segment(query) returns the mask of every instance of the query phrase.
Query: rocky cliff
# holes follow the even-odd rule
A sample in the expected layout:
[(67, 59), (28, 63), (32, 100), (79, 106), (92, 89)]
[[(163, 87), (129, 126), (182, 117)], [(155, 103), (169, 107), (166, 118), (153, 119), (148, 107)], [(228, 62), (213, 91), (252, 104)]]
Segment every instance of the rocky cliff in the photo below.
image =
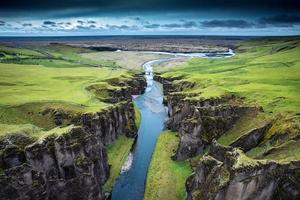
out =
[[(128, 89), (125, 98), (115, 100), (116, 104), (106, 109), (96, 113), (85, 113), (73, 120), (74, 124), (63, 128), (53, 130), (36, 141), (28, 135), (21, 133), (5, 136), (0, 141), (0, 166), (1, 170), (0, 181), (0, 195), (1, 199), (14, 199), (18, 200), (33, 199), (56, 199), (61, 200), (74, 199), (97, 200), (106, 198), (104, 193), (101, 188), (109, 177), (109, 167), (106, 154), (105, 145), (112, 143), (119, 135), (124, 134), (129, 137), (135, 137), (137, 132), (135, 121), (133, 104), (131, 101), (131, 94), (139, 94), (143, 92), (145, 81), (139, 78), (133, 81)], [(67, 120), (61, 114), (60, 121)]]
[(178, 81), (183, 77), (167, 78), (163, 78), (159, 75), (154, 78), (164, 84), (164, 89), (167, 93), (166, 101), (169, 112), (169, 119), (166, 126), (173, 131), (179, 132), (180, 142), (173, 159), (178, 160), (184, 160), (193, 157), (202, 153), (205, 148), (210, 145), (211, 141), (218, 138), (232, 127), (241, 116), (247, 112), (260, 109), (260, 108), (244, 106), (240, 103), (241, 99), (233, 95), (206, 99), (204, 98), (198, 99), (192, 98), (197, 94), (185, 94), (180, 92), (187, 88), (193, 88), (196, 83), (181, 81), (177, 84), (173, 84), (173, 81)]
[(278, 163), (274, 161), (260, 161), (249, 158), (240, 150), (235, 148), (222, 146), (218, 144), (214, 141), (210, 147), (209, 153), (200, 160), (194, 173), (188, 179), (186, 183), (187, 193), (187, 200), (198, 199), (230, 200), (234, 199), (245, 200), (255, 199), (260, 200), (283, 199), (300, 199), (300, 161), (294, 161), (287, 163)]
[[(225, 200), (231, 200), (235, 199), (242, 200), (259, 199), (257, 200), (278, 199), (300, 199), (300, 160), (284, 162), (261, 160), (257, 160), (247, 157), (244, 153), (258, 146), (261, 142), (265, 142), (267, 133), (273, 125), (272, 121), (268, 120), (254, 128), (245, 132), (229, 143), (229, 146), (222, 146), (215, 141), (232, 128), (233, 128), (240, 118), (247, 113), (254, 113), (263, 112), (262, 108), (258, 107), (245, 106), (242, 99), (232, 95), (213, 98), (195, 98), (197, 94), (183, 93), (184, 89), (194, 87), (195, 83), (186, 83), (185, 81), (181, 84), (181, 77), (169, 78), (164, 78), (160, 76), (156, 76), (156, 80), (164, 83), (165, 91), (167, 91), (166, 102), (169, 109), (169, 119), (167, 123), (168, 128), (179, 133), (180, 141), (177, 149), (172, 158), (176, 160), (184, 160), (189, 159), (201, 154), (204, 155), (194, 166), (194, 172), (186, 181), (187, 200), (200, 200), (204, 199)], [(208, 153), (204, 153), (208, 148)]]

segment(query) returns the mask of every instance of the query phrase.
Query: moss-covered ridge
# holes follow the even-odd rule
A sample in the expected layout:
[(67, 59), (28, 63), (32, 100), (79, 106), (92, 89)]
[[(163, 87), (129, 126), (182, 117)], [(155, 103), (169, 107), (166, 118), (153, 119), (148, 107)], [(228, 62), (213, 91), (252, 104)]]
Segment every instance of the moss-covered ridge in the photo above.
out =
[(299, 160), (284, 164), (279, 163), (272, 161), (261, 160), (263, 161), (254, 160), (248, 157), (240, 150), (235, 148), (223, 146), (214, 141), (211, 146), (207, 155), (200, 159), (194, 174), (189, 177), (186, 184), (188, 194), (187, 199), (264, 199), (283, 198), (296, 199), (300, 196), (299, 189), (299, 181), (298, 183), (300, 164)]

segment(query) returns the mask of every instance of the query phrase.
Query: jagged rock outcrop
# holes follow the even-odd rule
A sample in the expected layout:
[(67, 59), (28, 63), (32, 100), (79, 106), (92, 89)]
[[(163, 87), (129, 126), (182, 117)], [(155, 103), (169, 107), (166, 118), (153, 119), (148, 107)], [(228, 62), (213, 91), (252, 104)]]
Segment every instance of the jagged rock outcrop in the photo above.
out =
[(135, 75), (134, 79), (129, 79), (124, 82), (123, 82), (122, 86), (119, 82), (115, 83), (111, 82), (112, 85), (120, 86), (122, 87), (121, 88), (109, 91), (109, 98), (105, 99), (105, 101), (112, 103), (118, 102), (126, 100), (131, 99), (132, 94), (137, 95), (139, 95), (143, 93), (146, 86), (146, 82), (142, 74), (138, 74), (136, 75)]
[(267, 130), (271, 127), (271, 123), (267, 123), (257, 128), (255, 128), (244, 134), (230, 144), (230, 146), (234, 147), (238, 147), (244, 151), (245, 152), (246, 152), (255, 147), (260, 143), (263, 138), (263, 137)]
[[(112, 143), (119, 135), (124, 134), (129, 137), (136, 137), (137, 131), (135, 124), (135, 114), (133, 104), (129, 99), (129, 92), (125, 99), (118, 99), (118, 102), (110, 107), (95, 113), (85, 113), (73, 120), (73, 125), (60, 129), (54, 129), (46, 135), (36, 141), (28, 135), (22, 133), (5, 136), (0, 139), (0, 167), (1, 171), (0, 176), (0, 199), (15, 200), (37, 200), (41, 199), (58, 200), (99, 200), (107, 198), (101, 188), (109, 177), (109, 166), (106, 153), (105, 146)], [(55, 120), (60, 124), (72, 115), (65, 116), (63, 113), (57, 111)], [(139, 94), (144, 90), (143, 84), (136, 89), (127, 89), (132, 94)], [(135, 84), (140, 83), (141, 80), (138, 80)]]
[(182, 94), (170, 94), (167, 99), (170, 117), (167, 124), (168, 128), (174, 131), (178, 131), (180, 136), (180, 143), (176, 152), (176, 154), (172, 157), (177, 160), (183, 160), (197, 155), (201, 153), (205, 147), (209, 145), (213, 139), (217, 139), (218, 138), (232, 127), (239, 118), (248, 111), (252, 109), (258, 109), (254, 107), (239, 106), (241, 105), (234, 103), (229, 103), (236, 97), (232, 96), (226, 97), (197, 100), (186, 98), (186, 96)]
[[(167, 95), (173, 92), (178, 92), (188, 88), (192, 88), (196, 86), (196, 83), (192, 82), (184, 81), (180, 81), (183, 77), (182, 76), (172, 77), (167, 78), (163, 77), (158, 73), (152, 78), (156, 81), (159, 82), (163, 85), (164, 94)], [(174, 81), (179, 81), (181, 82), (177, 84), (174, 84)]]
[(129, 137), (135, 137), (137, 133), (137, 129), (135, 125), (134, 118), (134, 110), (133, 103), (129, 101), (124, 101), (126, 102), (121, 102), (111, 108), (102, 110), (102, 111), (95, 113), (86, 113), (82, 115), (82, 126), (89, 130), (91, 132), (98, 136), (105, 145), (112, 143), (120, 134), (125, 134)]
[[(241, 99), (232, 95), (222, 97), (197, 99), (192, 98), (198, 94), (191, 94), (179, 93), (181, 91), (195, 87), (196, 83), (193, 83), (180, 80), (183, 77), (165, 78), (157, 74), (154, 79), (164, 84), (164, 90), (167, 94), (166, 102), (169, 110), (169, 118), (166, 126), (173, 131), (179, 132), (180, 142), (175, 154), (171, 157), (176, 160), (184, 160), (195, 156), (203, 152), (206, 147), (210, 145), (211, 141), (218, 138), (232, 127), (242, 115), (249, 111), (259, 109), (255, 107), (242, 106), (240, 103)], [(177, 84), (178, 80), (181, 84)]]
[[(94, 134), (89, 132), (81, 127), (73, 127), (61, 134), (52, 134), (30, 145), (26, 146), (24, 151), (20, 151), (15, 157), (10, 160), (3, 160), (5, 168), (3, 173), (0, 178), (0, 197), (4, 199), (59, 199), (63, 200), (68, 199), (105, 199), (105, 196), (100, 187), (105, 183), (109, 175), (109, 168), (105, 149), (100, 139)], [(21, 153), (24, 159), (12, 162)], [(14, 145), (14, 141), (8, 141)], [(10, 162), (10, 165), (5, 164)]]
[(300, 161), (293, 161), (289, 163), (279, 163), (272, 161), (261, 161), (253, 160), (245, 156), (242, 151), (232, 147), (221, 146), (214, 141), (210, 147), (209, 153), (200, 160), (194, 173), (188, 179), (186, 183), (187, 195), (187, 200), (196, 200), (200, 199), (215, 200), (230, 200), (234, 199), (245, 200), (255, 199), (259, 200), (282, 199), (300, 199)]

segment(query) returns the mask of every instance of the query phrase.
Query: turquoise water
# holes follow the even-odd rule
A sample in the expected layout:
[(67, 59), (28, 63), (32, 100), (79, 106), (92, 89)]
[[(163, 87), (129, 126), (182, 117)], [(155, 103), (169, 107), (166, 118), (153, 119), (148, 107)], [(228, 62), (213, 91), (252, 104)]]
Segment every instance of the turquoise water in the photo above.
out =
[[(152, 104), (158, 104), (161, 96), (157, 95), (162, 93), (160, 84), (156, 82), (153, 82), (152, 90), (149, 92), (136, 98), (134, 101), (140, 110), (142, 118), (141, 123), (139, 130), (136, 144), (132, 152), (132, 160), (128, 162), (132, 163), (129, 169), (121, 174), (118, 178), (114, 186), (112, 193), (112, 200), (139, 200), (143, 199), (144, 189), (148, 167), (151, 160), (151, 156), (153, 151), (155, 147), (156, 141), (160, 133), (164, 128), (164, 123), (167, 116), (167, 113), (161, 101), (159, 106), (161, 109), (156, 108), (151, 108)], [(150, 94), (154, 94), (152, 93), (156, 93), (156, 99), (149, 98)]]

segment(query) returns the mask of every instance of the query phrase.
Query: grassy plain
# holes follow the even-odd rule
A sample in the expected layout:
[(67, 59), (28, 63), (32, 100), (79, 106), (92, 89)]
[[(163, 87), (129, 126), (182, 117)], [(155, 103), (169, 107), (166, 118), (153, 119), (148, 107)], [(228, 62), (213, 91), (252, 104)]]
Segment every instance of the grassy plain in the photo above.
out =
[(146, 186), (146, 190), (144, 196), (144, 200), (154, 200), (158, 199), (171, 200), (179, 200), (184, 199), (185, 191), (185, 181), (187, 177), (191, 174), (192, 170), (187, 161), (172, 161), (171, 157), (179, 142), (179, 138), (175, 134), (174, 132), (166, 131), (161, 133), (159, 137), (152, 157), (147, 176)]
[[(28, 133), (31, 126), (48, 130), (52, 128), (56, 127), (49, 110), (61, 110), (71, 115), (75, 115), (84, 112), (92, 112), (97, 111), (110, 105), (101, 101), (101, 96), (106, 94), (93, 93), (93, 91), (88, 89), (95, 85), (104, 85), (109, 86), (108, 79), (117, 78), (128, 78), (132, 75), (125, 69), (121, 69), (113, 62), (98, 59), (97, 61), (81, 57), (82, 53), (92, 52), (91, 50), (74, 47), (62, 44), (53, 44), (44, 46), (11, 47), (0, 45), (0, 112), (0, 130), (2, 134), (24, 130), (25, 126)], [(31, 132), (35, 132), (34, 127)]]

